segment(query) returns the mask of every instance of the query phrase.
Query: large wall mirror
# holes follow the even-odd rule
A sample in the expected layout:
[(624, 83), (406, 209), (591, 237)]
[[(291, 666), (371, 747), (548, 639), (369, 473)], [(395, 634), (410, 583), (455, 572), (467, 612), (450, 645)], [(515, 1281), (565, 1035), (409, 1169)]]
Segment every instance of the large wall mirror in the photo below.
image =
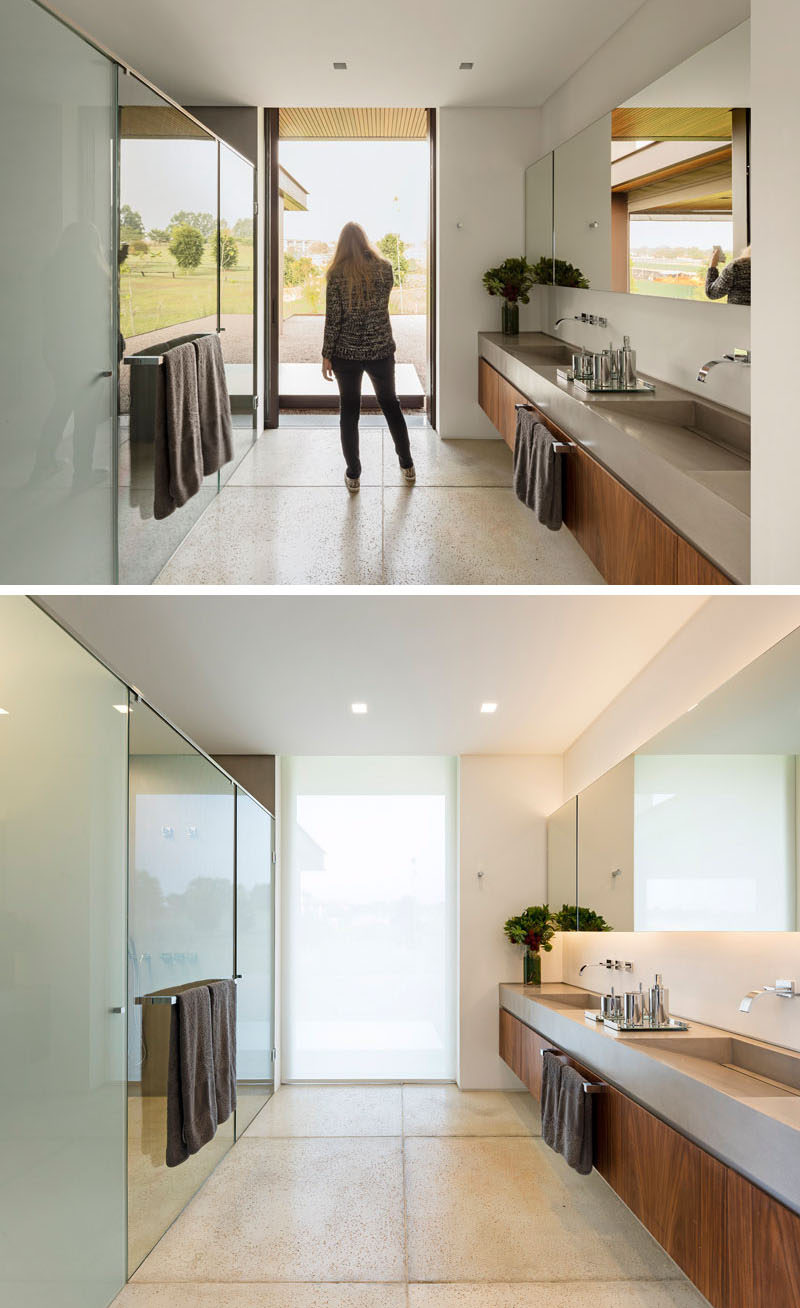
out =
[[(721, 303), (750, 304), (749, 201), (750, 111), (749, 22), (745, 22), (697, 53), (530, 167), (526, 175), (526, 258), (542, 267), (545, 281), (568, 287)], [(551, 251), (542, 212), (547, 200), (546, 177), (552, 171), (553, 263), (539, 263)]]
[[(579, 794), (577, 801), (577, 903), (601, 915), (610, 929), (646, 931), (792, 931), (800, 929), (800, 764), (800, 633), (798, 629), (649, 741), (646, 745)], [(555, 870), (547, 887), (550, 903), (560, 907), (563, 881)], [(554, 846), (563, 824), (564, 807), (552, 816)]]

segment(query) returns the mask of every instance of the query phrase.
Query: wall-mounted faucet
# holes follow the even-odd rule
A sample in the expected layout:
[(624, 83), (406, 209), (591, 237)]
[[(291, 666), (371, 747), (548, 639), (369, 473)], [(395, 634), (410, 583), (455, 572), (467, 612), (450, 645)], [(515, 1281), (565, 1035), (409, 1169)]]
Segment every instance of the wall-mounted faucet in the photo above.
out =
[(790, 979), (777, 980), (774, 986), (767, 986), (752, 990), (740, 1001), (739, 1010), (746, 1013), (750, 1012), (752, 1004), (756, 998), (765, 993), (773, 993), (782, 998), (800, 997), (800, 991), (797, 990), (795, 981)]
[(588, 968), (593, 967), (601, 967), (607, 970), (623, 970), (627, 972), (633, 972), (633, 963), (631, 962), (616, 959), (608, 959), (593, 963), (586, 963), (581, 966), (578, 973), (581, 974)]
[(729, 362), (740, 365), (747, 366), (751, 366), (751, 350), (747, 350), (735, 349), (732, 354), (725, 354), (722, 359), (714, 359), (709, 361), (702, 365), (698, 372), (697, 377), (698, 382), (705, 383), (709, 372), (715, 367), (725, 362)]
[(608, 325), (606, 317), (592, 314), (582, 313), (579, 314), (561, 317), (554, 323), (554, 329), (558, 328), (562, 323), (569, 321), (575, 321), (594, 326), (606, 329)]

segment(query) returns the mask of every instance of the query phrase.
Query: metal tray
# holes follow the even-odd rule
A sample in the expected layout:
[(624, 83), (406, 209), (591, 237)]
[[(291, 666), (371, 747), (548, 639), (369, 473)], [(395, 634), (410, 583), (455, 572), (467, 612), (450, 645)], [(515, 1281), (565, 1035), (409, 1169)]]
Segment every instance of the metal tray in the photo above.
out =
[(631, 394), (654, 393), (656, 389), (655, 385), (638, 379), (635, 387), (615, 387), (611, 386), (605, 387), (597, 385), (592, 382), (575, 378), (574, 383), (576, 388), (587, 394), (611, 394), (620, 395)]
[(629, 1024), (622, 1020), (607, 1019), (604, 1019), (604, 1025), (615, 1031), (630, 1033), (632, 1032), (643, 1033), (675, 1031), (688, 1031), (690, 1028), (688, 1024), (677, 1019), (670, 1019), (669, 1023), (664, 1025), (639, 1025)]

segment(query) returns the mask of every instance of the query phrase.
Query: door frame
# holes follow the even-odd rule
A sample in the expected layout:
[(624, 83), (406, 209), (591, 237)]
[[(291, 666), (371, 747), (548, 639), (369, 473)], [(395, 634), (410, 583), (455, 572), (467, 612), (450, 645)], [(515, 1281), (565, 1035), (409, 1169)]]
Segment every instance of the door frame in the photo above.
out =
[[(265, 362), (264, 372), (266, 388), (264, 412), (264, 424), (267, 429), (278, 427), (280, 415), (279, 372), (279, 300), (282, 290), (277, 281), (281, 265), (278, 182), (279, 178), (279, 150), (280, 108), (274, 107), (264, 109), (265, 159), (264, 199), (266, 264), (265, 275), (266, 317), (264, 338)], [(424, 411), (430, 424), (435, 427), (437, 409), (436, 368), (437, 344), (436, 320), (437, 256), (437, 157), (436, 110), (429, 107), (426, 111), (428, 130), (429, 168), (428, 273), (427, 317), (427, 388), (419, 408)], [(319, 397), (294, 397), (305, 408), (338, 408), (338, 400), (328, 405), (320, 405)], [(365, 410), (375, 407), (366, 402)]]

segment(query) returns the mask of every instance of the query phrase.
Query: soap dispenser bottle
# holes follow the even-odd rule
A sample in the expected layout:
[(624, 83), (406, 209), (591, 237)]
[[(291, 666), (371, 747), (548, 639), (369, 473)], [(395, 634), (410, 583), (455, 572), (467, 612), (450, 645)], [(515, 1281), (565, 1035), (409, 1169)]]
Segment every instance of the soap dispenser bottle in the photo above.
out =
[(655, 981), (649, 992), (650, 1002), (650, 1016), (651, 1024), (657, 1027), (669, 1025), (669, 991), (664, 987), (662, 974), (658, 973), (655, 976)]
[(626, 335), (623, 339), (623, 345), (621, 353), (622, 370), (621, 383), (625, 389), (636, 389), (637, 384), (636, 363), (636, 353), (632, 348), (630, 344), (630, 337)]

